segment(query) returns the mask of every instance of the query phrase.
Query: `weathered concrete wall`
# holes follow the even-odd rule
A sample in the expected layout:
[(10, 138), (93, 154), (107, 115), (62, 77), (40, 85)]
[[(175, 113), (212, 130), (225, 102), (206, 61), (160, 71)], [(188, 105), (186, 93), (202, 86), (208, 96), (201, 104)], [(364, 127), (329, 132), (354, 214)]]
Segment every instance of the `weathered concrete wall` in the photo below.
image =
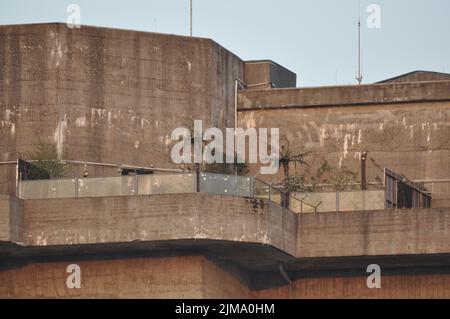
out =
[(117, 243), (138, 241), (155, 241), (193, 239), (203, 239), (253, 243), (270, 244), (288, 253), (294, 253), (296, 245), (296, 219), (293, 213), (287, 211), (283, 214), (280, 208), (268, 209), (276, 205), (261, 201), (256, 202), (243, 198), (196, 193), (192, 194), (140, 196), (43, 200), (28, 200), (24, 202), (25, 220), (25, 244), (31, 246), (72, 245), (106, 243)]
[(4, 195), (0, 195), (0, 242), (7, 242), (22, 243), (23, 239), (24, 231), (24, 218), (23, 201), (17, 198)]
[(0, 241), (9, 241), (11, 240), (10, 235), (10, 205), (9, 196), (1, 196), (0, 199)]
[(298, 280), (294, 282), (290, 288), (286, 287), (264, 291), (254, 293), (254, 298), (303, 299), (314, 299), (321, 298), (340, 299), (344, 298), (355, 299), (446, 299), (450, 298), (450, 275), (446, 274), (432, 275), (410, 275), (409, 274), (394, 276), (382, 276), (381, 283), (382, 289), (369, 289), (366, 283), (367, 277), (352, 276), (348, 277), (308, 278)]
[[(293, 260), (297, 258), (317, 258), (332, 257), (443, 254), (450, 254), (450, 209), (387, 210), (338, 213), (294, 214), (273, 203), (225, 196), (202, 194), (181, 194), (176, 196), (166, 195), (90, 198), (42, 200), (30, 200), (18, 202), (10, 214), (18, 217), (23, 209), (24, 218), (21, 236), (24, 245), (34, 247), (97, 244), (111, 244), (187, 240), (200, 240), (269, 245), (282, 251)], [(0, 227), (5, 234), (6, 223), (2, 223)], [(1, 204), (14, 205), (3, 200)]]
[(298, 243), (296, 256), (300, 258), (307, 257), (362, 256), (374, 256), (448, 253), (450, 249), (450, 214), (449, 209), (436, 209), (430, 210), (425, 209), (421, 210), (406, 210), (341, 213), (330, 213), (304, 214), (298, 215)]
[[(40, 139), (48, 139), (55, 142), (60, 153), (67, 149), (70, 159), (101, 162), (148, 166), (152, 163), (160, 167), (170, 167), (170, 134), (172, 130), (186, 123), (186, 118), (202, 119), (208, 126), (233, 127), (234, 119), (234, 78), (243, 78), (243, 61), (211, 40), (178, 36), (89, 27), (84, 26), (80, 29), (68, 29), (65, 24), (45, 24), (41, 25), (0, 26), (0, 134), (2, 141), (0, 148), (0, 160), (13, 160), (19, 155), (25, 156), (34, 150)], [(13, 193), (12, 185), (6, 183), (14, 180), (14, 168), (1, 166), (0, 175), (0, 193)], [(102, 175), (104, 170), (91, 168), (89, 176)], [(108, 175), (117, 174), (117, 170), (112, 170)]]
[[(450, 298), (450, 274), (420, 275), (382, 276), (382, 289), (368, 289), (366, 283), (367, 277), (360, 276), (313, 278), (306, 278), (294, 281), (291, 286), (261, 291), (251, 291), (230, 275), (203, 257), (173, 257), (169, 258), (156, 258), (98, 261), (78, 261), (38, 264), (32, 264), (20, 269), (0, 271), (0, 298), (171, 298), (175, 299), (220, 298), (262, 298), (266, 299), (279, 298), (441, 298)], [(66, 269), (69, 264), (78, 264), (81, 269), (81, 289), (67, 289), (66, 282), (68, 275)]]
[(293, 88), (266, 90), (254, 90), (240, 91), (239, 98), (239, 110), (243, 111), (248, 110), (255, 110), (275, 108), (280, 109), (305, 108), (319, 106), (325, 107), (336, 106), (361, 105), (369, 104), (371, 105), (403, 103), (449, 101), (450, 99), (450, 81), (444, 81), (440, 82), (408, 83), (357, 85), (304, 88)]
[[(177, 258), (139, 259), (103, 261), (33, 264), (20, 269), (0, 271), (0, 298), (203, 298), (202, 268), (203, 262), (203, 257), (184, 257)], [(78, 264), (81, 269), (81, 289), (69, 289), (65, 283), (69, 274), (65, 271), (70, 264)]]
[[(368, 151), (367, 176), (369, 182), (383, 182), (383, 168), (387, 167), (412, 179), (450, 179), (450, 82), (425, 83), (392, 84), (364, 86), (336, 87), (308, 89), (277, 89), (262, 91), (240, 91), (239, 100), (240, 111), (239, 122), (242, 127), (270, 127), (280, 128), (281, 142), (291, 147), (314, 153), (307, 159), (311, 167), (296, 166), (300, 170), (308, 169), (313, 176), (324, 158), (334, 167), (345, 166), (359, 175), (361, 152)], [(436, 208), (450, 206), (450, 183), (433, 185), (434, 199), (433, 204)], [(431, 184), (426, 185), (431, 192)]]
[[(322, 289), (307, 291), (301, 288), (298, 297), (334, 297), (357, 297), (365, 279), (361, 273), (369, 263), (379, 263), (388, 276), (398, 276), (392, 283), (392, 287), (380, 294), (362, 292), (361, 297), (404, 296), (431, 295), (431, 288), (440, 290), (448, 284), (448, 275), (442, 275), (442, 281), (433, 280), (429, 286), (417, 287), (413, 284), (418, 279), (445, 273), (450, 260), (450, 213), (448, 209), (379, 211), (370, 212), (295, 214), (271, 203), (240, 198), (202, 194), (187, 194), (175, 196), (168, 195), (23, 201), (24, 222), (22, 228), (23, 246), (5, 245), (0, 247), (0, 296), (12, 297), (23, 296), (56, 296), (113, 297), (154, 297), (163, 296), (187, 298), (252, 297), (252, 291), (285, 285), (278, 268), (281, 263), (299, 286), (315, 284), (331, 287), (329, 293)], [(74, 260), (89, 272), (88, 290), (69, 292), (64, 287), (65, 267)], [(187, 286), (177, 294), (163, 272), (167, 267), (177, 282), (187, 267), (197, 281), (181, 281)], [(21, 202), (12, 205), (8, 197), (1, 204), (0, 216), (5, 216), (7, 206), (11, 217), (22, 209)], [(206, 256), (209, 260), (193, 261), (180, 256), (188, 255)], [(268, 297), (278, 297), (284, 290), (272, 289)], [(5, 238), (5, 220), (0, 223), (1, 235)], [(168, 262), (168, 254), (181, 260)], [(392, 269), (404, 272), (403, 276), (391, 273)], [(159, 282), (169, 282), (164, 289)], [(121, 289), (111, 290), (113, 283)], [(416, 271), (424, 268), (428, 269), (426, 273)], [(406, 289), (414, 289), (413, 293), (406, 293)], [(355, 273), (348, 279), (348, 271)], [(110, 261), (112, 257), (123, 261)]]
[(252, 298), (252, 291), (234, 276), (224, 270), (207, 259), (203, 259), (203, 298), (208, 299), (233, 299), (240, 298), (244, 299), (248, 298)]

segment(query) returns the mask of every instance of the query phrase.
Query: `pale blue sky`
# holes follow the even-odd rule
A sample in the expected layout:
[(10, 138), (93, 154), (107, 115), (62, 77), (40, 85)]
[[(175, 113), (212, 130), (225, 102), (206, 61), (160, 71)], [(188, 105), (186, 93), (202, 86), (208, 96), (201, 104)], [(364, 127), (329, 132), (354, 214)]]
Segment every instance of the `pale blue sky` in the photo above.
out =
[[(357, 34), (358, 0), (194, 0), (194, 35), (213, 39), (245, 60), (262, 59), (272, 59), (297, 73), (299, 86), (311, 86), (355, 83), (354, 79), (357, 69)], [(366, 84), (418, 69), (450, 73), (450, 0), (361, 0), (361, 12), (363, 23), (363, 66)], [(75, 3), (81, 6), (82, 24), (186, 35), (189, 31), (189, 0), (0, 0), (0, 24), (11, 24), (45, 22), (65, 22), (67, 18), (66, 8), (68, 4)], [(374, 3), (381, 6), (381, 29), (368, 29), (365, 23), (367, 6)]]

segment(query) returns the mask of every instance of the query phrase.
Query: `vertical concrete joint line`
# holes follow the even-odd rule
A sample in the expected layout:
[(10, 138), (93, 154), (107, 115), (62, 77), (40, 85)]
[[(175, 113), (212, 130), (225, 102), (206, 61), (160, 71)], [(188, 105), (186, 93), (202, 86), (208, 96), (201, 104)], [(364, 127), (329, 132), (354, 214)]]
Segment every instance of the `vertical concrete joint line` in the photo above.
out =
[(291, 284), (292, 282), (292, 281), (286, 272), (282, 264), (279, 264), (279, 269), (280, 273), (284, 279), (285, 279), (288, 284)]
[(282, 264), (279, 264), (279, 270), (283, 278), (284, 278), (288, 285), (288, 298), (291, 299), (292, 295), (292, 285), (293, 281), (291, 280), (289, 276), (286, 272)]

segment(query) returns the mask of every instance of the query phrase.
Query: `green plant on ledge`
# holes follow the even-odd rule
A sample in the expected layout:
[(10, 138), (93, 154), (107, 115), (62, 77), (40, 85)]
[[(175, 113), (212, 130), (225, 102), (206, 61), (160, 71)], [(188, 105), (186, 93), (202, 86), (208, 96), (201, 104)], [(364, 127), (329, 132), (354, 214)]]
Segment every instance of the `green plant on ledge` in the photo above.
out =
[(329, 183), (332, 185), (336, 192), (339, 192), (345, 190), (348, 185), (350, 185), (356, 181), (357, 174), (347, 168), (343, 166), (342, 168), (338, 169), (334, 169), (332, 174), (330, 178), (329, 179)]
[(317, 170), (315, 175), (311, 176), (311, 180), (312, 184), (311, 191), (317, 191), (317, 185), (321, 183), (326, 183), (330, 184), (336, 192), (342, 191), (346, 189), (350, 185), (355, 182), (356, 182), (357, 174), (344, 166), (339, 168), (331, 166), (327, 160), (323, 159), (323, 163)]
[[(64, 176), (65, 167), (65, 163), (61, 159), (58, 152), (57, 148), (55, 144), (43, 141), (39, 141), (35, 151), (30, 153), (28, 157), (29, 157), (32, 162), (29, 167), (28, 175), (28, 179), (34, 180), (43, 179), (47, 179), (60, 178)], [(66, 154), (66, 150), (62, 153)]]

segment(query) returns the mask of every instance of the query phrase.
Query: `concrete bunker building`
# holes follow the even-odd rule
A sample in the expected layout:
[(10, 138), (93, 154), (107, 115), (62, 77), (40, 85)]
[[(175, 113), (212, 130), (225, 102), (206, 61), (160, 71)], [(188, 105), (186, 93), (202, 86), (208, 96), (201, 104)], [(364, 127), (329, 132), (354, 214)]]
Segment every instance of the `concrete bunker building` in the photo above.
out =
[[(160, 34), (91, 27), (70, 30), (64, 23), (0, 26), (0, 229), (0, 298), (77, 298), (334, 298), (450, 298), (450, 75), (418, 71), (375, 84), (308, 88), (296, 88), (296, 75), (273, 61), (244, 61), (212, 40)], [(160, 194), (134, 192), (117, 195), (78, 194), (91, 180), (82, 178), (86, 168), (91, 179), (117, 176), (117, 169), (138, 168), (179, 169), (170, 162), (170, 132), (181, 125), (188, 116), (221, 128), (234, 127), (235, 119), (240, 127), (279, 127), (285, 142), (315, 154), (312, 167), (321, 160), (359, 173), (362, 153), (367, 152), (366, 177), (369, 186), (384, 180), (385, 167), (423, 185), (432, 198), (429, 208), (385, 209), (386, 184), (381, 186), (380, 208), (373, 204), (374, 194), (341, 195), (340, 205), (310, 213), (297, 211), (298, 206), (282, 207), (275, 197), (233, 196), (198, 191)], [(67, 190), (64, 185), (76, 185), (77, 196), (48, 196), (44, 198), (27, 198), (18, 186), (16, 158), (27, 159), (43, 139), (52, 140), (59, 154), (73, 161), (64, 181), (56, 181), (50, 188)], [(383, 270), (382, 289), (368, 289), (366, 268), (371, 264), (379, 264)], [(82, 270), (81, 289), (69, 289), (66, 285), (68, 264), (79, 264)], [(249, 179), (258, 168), (250, 167)], [(236, 78), (241, 82), (236, 95)]]

